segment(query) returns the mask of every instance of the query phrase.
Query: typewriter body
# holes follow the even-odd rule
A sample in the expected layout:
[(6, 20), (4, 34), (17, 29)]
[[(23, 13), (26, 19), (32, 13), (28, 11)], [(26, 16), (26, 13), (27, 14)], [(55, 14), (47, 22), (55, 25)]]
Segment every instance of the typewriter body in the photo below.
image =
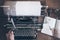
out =
[[(41, 10), (42, 6), (40, 2), (41, 1), (9, 1), (4, 4), (9, 6), (6, 8), (4, 8), (5, 15), (9, 16), (8, 17), (8, 23), (6, 25), (7, 28), (9, 29), (9, 28), (13, 30), (14, 30), (15, 36), (16, 38), (16, 36), (27, 37), (33, 37), (33, 38), (37, 36), (37, 34), (36, 30), (38, 30), (42, 29), (42, 27), (43, 21), (41, 24), (38, 20), (40, 19), (38, 18), (42, 16), (41, 12), (42, 8)], [(45, 15), (44, 13), (43, 15)], [(20, 5), (20, 6), (19, 7), (19, 5)]]

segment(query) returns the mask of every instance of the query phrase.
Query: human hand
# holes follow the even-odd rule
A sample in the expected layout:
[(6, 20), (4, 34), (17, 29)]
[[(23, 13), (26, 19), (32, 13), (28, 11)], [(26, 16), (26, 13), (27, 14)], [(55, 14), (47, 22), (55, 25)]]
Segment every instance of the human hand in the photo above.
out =
[(7, 40), (14, 40), (14, 35), (13, 31), (10, 30), (6, 35), (7, 36)]

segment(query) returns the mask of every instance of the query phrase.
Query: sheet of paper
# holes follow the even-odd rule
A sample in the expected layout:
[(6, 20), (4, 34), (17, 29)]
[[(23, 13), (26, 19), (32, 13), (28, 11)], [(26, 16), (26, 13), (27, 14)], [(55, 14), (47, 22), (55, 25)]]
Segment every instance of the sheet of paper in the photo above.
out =
[(53, 31), (51, 31), (55, 28), (56, 20), (56, 19), (49, 17), (46, 16), (44, 20), (43, 28), (41, 32), (46, 34), (49, 35), (53, 36)]
[(41, 14), (41, 5), (40, 1), (17, 1), (16, 4), (16, 15), (19, 16), (40, 16)]
[(56, 24), (55, 31), (54, 35), (55, 34), (54, 36), (58, 38), (60, 38), (60, 20), (57, 19)]

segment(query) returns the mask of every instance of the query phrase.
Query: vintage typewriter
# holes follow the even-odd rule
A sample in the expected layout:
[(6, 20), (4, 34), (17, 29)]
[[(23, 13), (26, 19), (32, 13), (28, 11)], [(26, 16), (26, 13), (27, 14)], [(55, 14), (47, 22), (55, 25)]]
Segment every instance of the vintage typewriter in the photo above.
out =
[[(7, 5), (8, 7), (4, 8), (4, 11), (6, 16), (7, 15), (8, 16), (8, 23), (5, 25), (9, 29), (9, 28), (11, 29), (14, 30), (15, 37), (16, 39), (20, 39), (20, 38), (25, 40), (26, 38), (30, 40), (31, 38), (36, 38), (37, 37), (37, 30), (39, 30), (40, 31), (40, 29), (42, 29), (43, 22), (39, 22), (38, 20), (39, 20), (40, 17), (45, 15), (45, 13), (44, 13), (43, 14), (41, 13), (41, 8), (42, 8), (40, 1), (8, 1), (4, 4)], [(30, 39), (29, 38), (30, 38)]]

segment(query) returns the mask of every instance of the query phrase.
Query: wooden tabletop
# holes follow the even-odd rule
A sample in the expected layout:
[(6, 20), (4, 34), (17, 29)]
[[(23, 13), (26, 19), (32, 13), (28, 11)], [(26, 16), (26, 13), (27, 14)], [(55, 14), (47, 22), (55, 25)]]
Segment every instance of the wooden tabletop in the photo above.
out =
[(38, 33), (37, 36), (37, 40), (60, 40), (60, 39), (55, 37), (44, 34), (40, 32), (36, 32)]

